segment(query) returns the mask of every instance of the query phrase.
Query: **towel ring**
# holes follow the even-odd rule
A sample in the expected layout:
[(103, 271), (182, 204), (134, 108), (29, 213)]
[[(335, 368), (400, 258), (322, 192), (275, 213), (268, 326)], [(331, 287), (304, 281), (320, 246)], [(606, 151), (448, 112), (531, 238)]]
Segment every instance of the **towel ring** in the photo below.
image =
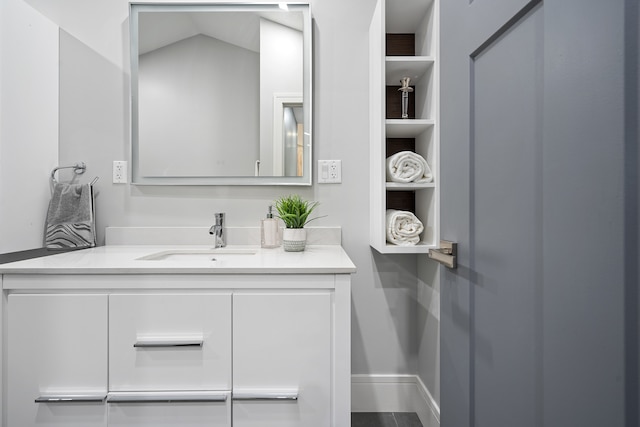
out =
[(54, 168), (51, 173), (51, 179), (53, 183), (57, 182), (55, 175), (56, 172), (61, 169), (66, 169), (73, 168), (76, 175), (77, 174), (83, 174), (86, 170), (86, 164), (83, 162), (79, 162), (74, 165), (70, 166), (59, 166)]

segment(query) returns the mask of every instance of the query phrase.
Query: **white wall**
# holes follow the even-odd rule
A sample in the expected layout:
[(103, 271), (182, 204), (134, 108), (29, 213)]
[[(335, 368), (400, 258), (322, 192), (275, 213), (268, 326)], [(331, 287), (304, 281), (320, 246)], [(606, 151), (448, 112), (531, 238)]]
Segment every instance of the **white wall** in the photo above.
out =
[[(416, 264), (429, 262), (423, 257), (400, 255), (380, 255), (369, 247), (368, 202), (369, 193), (368, 76), (368, 29), (375, 2), (367, 0), (312, 0), (314, 27), (314, 159), (342, 159), (343, 184), (306, 187), (141, 187), (110, 183), (112, 161), (129, 158), (128, 43), (128, 6), (126, 0), (29, 0), (45, 15), (61, 26), (60, 43), (60, 162), (86, 161), (88, 179), (98, 174), (97, 227), (138, 225), (197, 226), (212, 224), (215, 211), (226, 211), (228, 226), (258, 225), (268, 206), (278, 196), (295, 192), (306, 198), (320, 201), (318, 214), (328, 216), (317, 221), (317, 225), (343, 226), (343, 245), (358, 269), (352, 280), (352, 374), (420, 374), (431, 387), (438, 387), (436, 360), (432, 349), (437, 343), (431, 314), (434, 292), (432, 281), (433, 271), (418, 275)], [(20, 106), (25, 97), (13, 91), (5, 101), (11, 107)], [(24, 29), (7, 30), (9, 39), (19, 39)], [(40, 77), (26, 75), (19, 78), (24, 86)], [(22, 108), (36, 108), (39, 100), (31, 99)], [(18, 196), (1, 199), (3, 204), (17, 202)], [(49, 169), (42, 167), (32, 177), (46, 175)], [(12, 144), (25, 160), (28, 153)], [(36, 231), (21, 227), (29, 236)], [(56, 108), (50, 106), (45, 110), (50, 115)], [(3, 61), (10, 55), (3, 50)], [(105, 240), (101, 230), (98, 241)]]
[(431, 395), (433, 402), (438, 407), (434, 408), (439, 416), (440, 394), (440, 345), (439, 341), (440, 325), (440, 283), (439, 266), (428, 259), (427, 255), (420, 255), (418, 259), (418, 274), (419, 280), (417, 301), (418, 299), (417, 339), (419, 344), (418, 353), (418, 374)]
[(0, 253), (29, 249), (42, 246), (44, 225), (49, 197), (49, 174), (57, 164), (58, 114), (58, 27), (21, 0), (1, 0), (0, 5), (0, 46), (2, 54), (0, 63)]

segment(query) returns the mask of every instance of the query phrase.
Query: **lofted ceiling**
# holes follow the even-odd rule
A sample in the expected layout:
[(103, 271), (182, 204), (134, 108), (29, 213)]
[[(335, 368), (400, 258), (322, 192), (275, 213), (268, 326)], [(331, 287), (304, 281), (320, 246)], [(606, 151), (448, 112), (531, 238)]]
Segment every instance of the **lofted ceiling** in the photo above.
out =
[(139, 55), (193, 36), (201, 34), (256, 52), (260, 51), (260, 18), (266, 19), (302, 31), (303, 25), (302, 14), (297, 12), (245, 12), (223, 11), (171, 12), (143, 12), (139, 14)]

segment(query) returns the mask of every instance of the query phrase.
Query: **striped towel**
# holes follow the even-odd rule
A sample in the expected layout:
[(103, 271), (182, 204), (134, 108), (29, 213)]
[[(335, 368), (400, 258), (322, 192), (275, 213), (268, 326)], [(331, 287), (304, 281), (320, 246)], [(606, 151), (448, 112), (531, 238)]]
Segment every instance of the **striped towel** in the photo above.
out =
[(90, 184), (69, 184), (55, 183), (47, 214), (44, 244), (46, 248), (94, 247), (96, 243), (95, 218), (93, 188)]

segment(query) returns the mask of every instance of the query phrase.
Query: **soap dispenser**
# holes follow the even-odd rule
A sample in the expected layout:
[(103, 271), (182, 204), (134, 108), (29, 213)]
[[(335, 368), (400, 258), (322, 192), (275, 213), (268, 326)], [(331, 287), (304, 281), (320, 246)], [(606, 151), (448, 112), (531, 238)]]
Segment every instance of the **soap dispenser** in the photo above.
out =
[(273, 217), (272, 211), (273, 207), (269, 205), (268, 210), (266, 218), (261, 221), (261, 248), (275, 248), (281, 246), (281, 241), (279, 224), (277, 219)]

